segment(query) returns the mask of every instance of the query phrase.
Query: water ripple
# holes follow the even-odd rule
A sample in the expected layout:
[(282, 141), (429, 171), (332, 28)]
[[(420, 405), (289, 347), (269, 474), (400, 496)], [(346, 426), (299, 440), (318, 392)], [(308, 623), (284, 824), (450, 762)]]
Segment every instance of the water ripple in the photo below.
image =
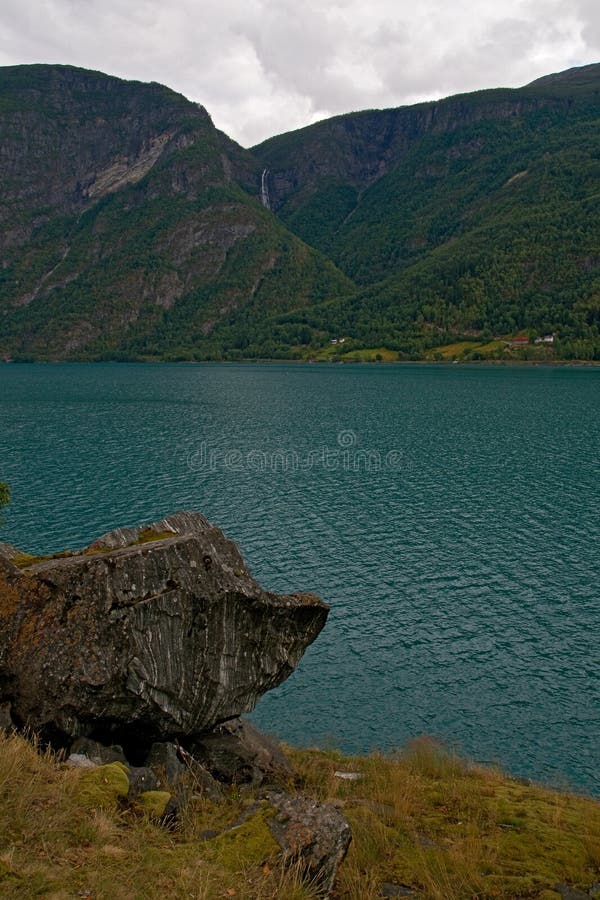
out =
[[(294, 677), (262, 700), (255, 716), (260, 725), (298, 743), (335, 742), (350, 750), (396, 747), (418, 732), (435, 733), (478, 759), (498, 761), (519, 774), (600, 792), (599, 576), (600, 516), (600, 370), (568, 369), (309, 366), (58, 366), (5, 366), (0, 369), (0, 477), (12, 483), (15, 502), (6, 518), (5, 538), (36, 552), (81, 545), (114, 525), (153, 519), (182, 506), (200, 509), (239, 542), (258, 579), (275, 590), (313, 589), (333, 605), (328, 627), (307, 654)], [(273, 462), (278, 452), (294, 451), (303, 463), (320, 450), (340, 451), (340, 433), (355, 451), (377, 451), (383, 464), (378, 469), (318, 463), (285, 471)], [(263, 472), (247, 462), (258, 451), (269, 460)], [(214, 453), (214, 466), (197, 466), (203, 448)], [(385, 466), (388, 451), (396, 451), (400, 465)], [(225, 461), (231, 450), (244, 465)]]

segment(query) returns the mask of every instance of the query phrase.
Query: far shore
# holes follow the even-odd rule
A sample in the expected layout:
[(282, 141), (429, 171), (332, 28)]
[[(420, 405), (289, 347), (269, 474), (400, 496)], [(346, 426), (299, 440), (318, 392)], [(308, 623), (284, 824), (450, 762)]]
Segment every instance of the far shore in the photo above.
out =
[(432, 360), (428, 359), (410, 360), (391, 360), (297, 359), (248, 358), (236, 360), (169, 360), (153, 358), (145, 359), (116, 360), (54, 359), (35, 359), (23, 360), (1, 359), (0, 363), (8, 365), (55, 365), (60, 364), (93, 365), (103, 364), (118, 365), (202, 365), (219, 366), (262, 364), (287, 364), (312, 366), (317, 365), (330, 366), (334, 365), (373, 366), (424, 366), (447, 367), (459, 366), (464, 367), (528, 367), (561, 368), (568, 367), (579, 368), (600, 367), (600, 360), (520, 360), (516, 359), (498, 360)]

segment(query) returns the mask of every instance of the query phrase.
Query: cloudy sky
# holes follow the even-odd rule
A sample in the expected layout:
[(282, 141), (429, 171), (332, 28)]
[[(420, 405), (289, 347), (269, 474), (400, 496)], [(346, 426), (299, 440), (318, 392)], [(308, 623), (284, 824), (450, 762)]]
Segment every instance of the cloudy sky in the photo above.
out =
[(446, 2), (442, 0), (221, 0), (0, 0), (0, 65), (37, 62), (66, 63), (97, 69), (117, 76), (164, 83), (206, 106), (218, 126), (247, 147), (269, 136), (339, 113), (366, 108), (395, 106), (486, 87), (521, 85), (541, 75), (600, 60), (600, 5), (594, 0), (481, 0)]

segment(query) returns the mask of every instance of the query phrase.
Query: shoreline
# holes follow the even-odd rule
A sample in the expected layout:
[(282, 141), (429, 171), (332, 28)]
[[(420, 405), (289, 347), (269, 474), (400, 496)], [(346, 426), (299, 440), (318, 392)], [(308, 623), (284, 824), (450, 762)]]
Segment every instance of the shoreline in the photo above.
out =
[[(274, 900), (327, 897), (349, 900), (399, 896), (426, 899), (462, 900), (472, 896), (513, 900), (518, 897), (560, 900), (568, 897), (599, 898), (600, 862), (596, 845), (600, 827), (600, 802), (592, 798), (524, 783), (495, 768), (478, 766), (453, 754), (429, 739), (413, 740), (394, 758), (379, 754), (348, 756), (334, 750), (282, 748), (299, 785), (284, 782), (266, 796), (249, 783), (223, 791), (211, 801), (196, 783), (194, 797), (165, 815), (177, 787), (167, 782), (161, 789), (131, 796), (131, 770), (118, 762), (84, 768), (68, 766), (50, 754), (42, 755), (18, 734), (0, 734), (0, 766), (9, 773), (0, 832), (7, 849), (0, 873), (0, 892), (22, 896), (31, 884), (42, 885), (44, 894), (95, 897), (115, 896), (114, 885), (127, 885), (118, 897), (145, 895), (151, 900), (166, 896), (239, 897)], [(268, 823), (279, 808), (284, 810), (295, 843), (279, 842)], [(309, 850), (318, 842), (317, 865)], [(299, 816), (309, 802), (310, 818)], [(343, 853), (338, 851), (345, 834)]]
[(413, 360), (317, 360), (295, 359), (249, 358), (237, 360), (175, 360), (157, 359), (101, 360), (45, 359), (19, 360), (5, 359), (0, 361), (3, 365), (12, 366), (41, 365), (148, 365), (207, 366), (262, 365), (300, 365), (313, 366), (317, 365), (330, 366), (413, 366), (451, 367), (455, 366), (466, 367), (495, 367), (502, 368), (511, 367), (566, 368), (600, 368), (600, 360), (464, 360), (429, 360), (425, 359)]

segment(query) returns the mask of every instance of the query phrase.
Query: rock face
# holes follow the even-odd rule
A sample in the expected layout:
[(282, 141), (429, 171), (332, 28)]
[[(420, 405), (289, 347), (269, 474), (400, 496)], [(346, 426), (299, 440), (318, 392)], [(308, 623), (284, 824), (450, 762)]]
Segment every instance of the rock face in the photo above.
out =
[(263, 590), (249, 573), (236, 546), (198, 513), (178, 513), (150, 526), (112, 531), (84, 550), (58, 558), (27, 560), (5, 545), (0, 551), (0, 702), (10, 701), (14, 723), (34, 728), (57, 745), (81, 736), (122, 744), (129, 758), (135, 760), (135, 746), (149, 747), (153, 741), (187, 739), (252, 709), (262, 694), (285, 679), (325, 624), (329, 608), (317, 597), (309, 594), (277, 595)]
[(0, 358), (29, 353), (45, 358), (94, 358), (108, 347), (137, 359), (141, 338), (145, 353), (159, 355), (204, 343), (205, 355), (214, 353), (213, 331), (239, 313), (244, 322), (248, 311), (282, 312), (349, 288), (349, 281), (329, 263), (285, 229), (258, 201), (262, 169), (252, 155), (215, 128), (205, 108), (162, 86), (123, 80), (68, 65), (0, 66), (0, 177), (3, 202), (0, 206), (0, 250), (2, 257)]

